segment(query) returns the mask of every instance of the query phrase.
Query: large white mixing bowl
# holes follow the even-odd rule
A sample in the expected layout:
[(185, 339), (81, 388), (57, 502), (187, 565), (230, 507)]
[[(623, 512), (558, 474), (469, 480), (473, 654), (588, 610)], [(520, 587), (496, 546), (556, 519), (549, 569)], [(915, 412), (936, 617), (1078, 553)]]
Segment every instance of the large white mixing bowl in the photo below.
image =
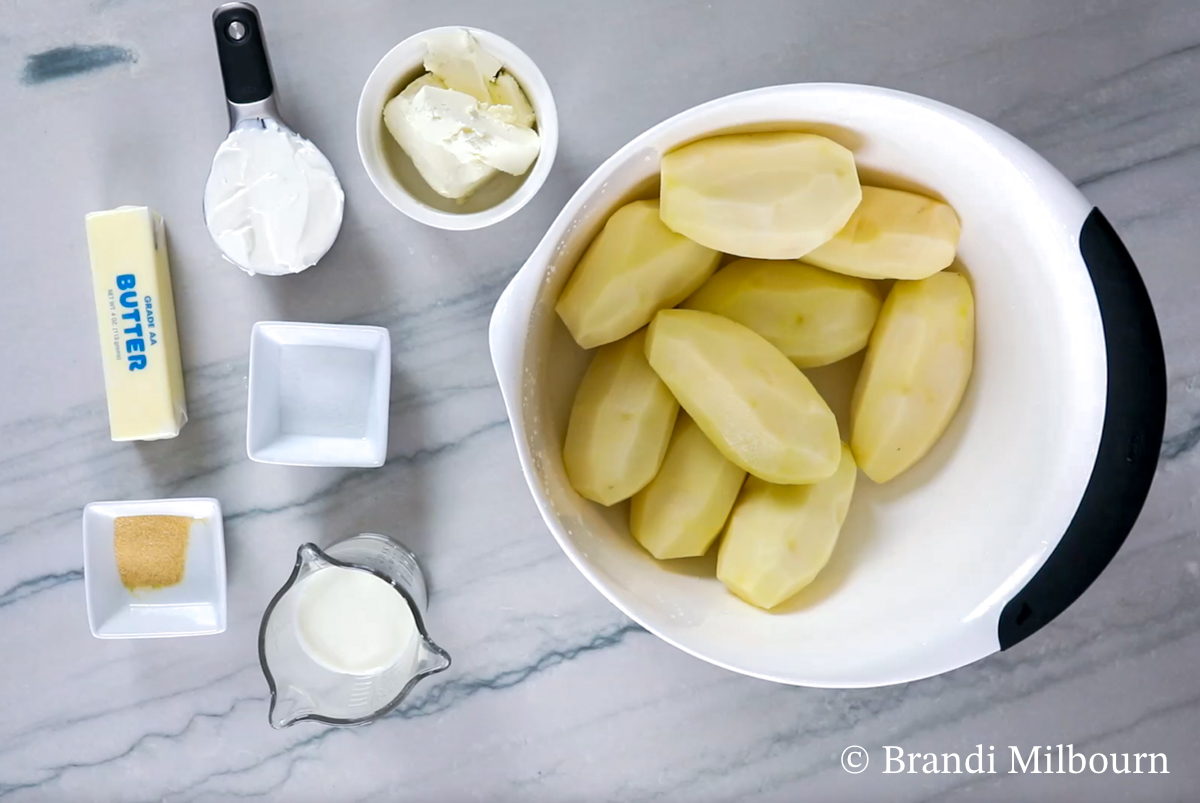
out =
[[(602, 165), (571, 199), (497, 304), (490, 331), (492, 353), (526, 479), (548, 527), (577, 568), (616, 606), (658, 636), (698, 657), (739, 672), (784, 683), (824, 687), (864, 687), (908, 681), (953, 669), (1022, 640), (1067, 607), (1109, 563), (1141, 509), (1157, 459), (1165, 409), (1165, 376), (1161, 343), (1145, 287), (1115, 233), (1072, 184), (1027, 146), (975, 116), (927, 99), (869, 86), (817, 84), (774, 87), (737, 94), (691, 109), (643, 133)], [(817, 581), (777, 612), (765, 613), (733, 597), (713, 576), (713, 559), (657, 563), (628, 535), (627, 504), (605, 509), (578, 496), (566, 481), (560, 454), (570, 403), (589, 356), (575, 345), (552, 308), (577, 259), (614, 209), (629, 199), (656, 195), (661, 154), (703, 136), (741, 130), (802, 130), (822, 133), (853, 149), (864, 182), (918, 189), (950, 202), (961, 218), (960, 266), (972, 280), (977, 306), (976, 369), (961, 408), (938, 446), (910, 471), (883, 487), (861, 478), (834, 556)], [(842, 408), (855, 363), (809, 373), (836, 409)]]

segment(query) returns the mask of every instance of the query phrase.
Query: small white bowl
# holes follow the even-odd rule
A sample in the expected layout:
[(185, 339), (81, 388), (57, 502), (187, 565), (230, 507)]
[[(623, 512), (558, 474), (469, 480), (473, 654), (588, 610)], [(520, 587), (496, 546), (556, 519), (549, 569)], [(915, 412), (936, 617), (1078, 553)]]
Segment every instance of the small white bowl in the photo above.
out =
[(386, 460), (391, 369), (390, 336), (382, 327), (307, 323), (261, 322), (255, 324), (251, 336), (247, 436), (247, 454), (255, 462), (297, 466), (349, 467), (380, 467)]
[[(226, 630), (226, 573), (223, 522), (219, 502), (211, 497), (119, 502), (94, 502), (85, 507), (83, 516), (84, 580), (89, 626), (93, 635), (103, 639), (168, 637), (219, 634)], [(159, 589), (129, 590), (122, 584), (116, 560), (114, 541), (114, 522), (117, 517), (150, 515), (184, 516), (198, 520), (191, 527), (183, 580), (177, 585)]]
[(421, 177), (409, 158), (386, 130), (383, 120), (384, 106), (413, 80), (425, 72), (423, 64), (427, 38), (442, 32), (460, 30), (464, 26), (450, 26), (427, 30), (410, 37), (397, 45), (382, 58), (370, 75), (361, 93), (357, 113), (357, 138), (359, 153), (366, 171), (379, 192), (396, 208), (414, 220), (437, 228), (449, 230), (473, 230), (492, 225), (509, 217), (529, 202), (545, 182), (555, 159), (558, 141), (558, 123), (556, 107), (550, 87), (540, 70), (524, 52), (503, 37), (475, 28), (465, 27), (485, 50), (499, 59), (520, 85), (534, 109), (541, 147), (537, 160), (523, 177), (497, 175), (461, 204), (437, 195)]

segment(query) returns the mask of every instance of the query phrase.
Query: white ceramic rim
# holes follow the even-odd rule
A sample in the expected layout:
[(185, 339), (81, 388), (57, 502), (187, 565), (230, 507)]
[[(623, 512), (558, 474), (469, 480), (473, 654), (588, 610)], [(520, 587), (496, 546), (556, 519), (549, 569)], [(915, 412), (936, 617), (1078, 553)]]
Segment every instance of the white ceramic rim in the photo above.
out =
[[(994, 622), (982, 616), (954, 654), (931, 657), (927, 668), (867, 681), (825, 682), (753, 671), (699, 652), (643, 620), (591, 566), (567, 535), (539, 481), (529, 443), (524, 411), (523, 386), (528, 346), (528, 327), (543, 279), (552, 264), (552, 253), (575, 219), (621, 165), (671, 132), (731, 101), (747, 101), (786, 91), (855, 93), (865, 102), (880, 100), (909, 104), (915, 113), (936, 114), (982, 138), (1014, 164), (1023, 179), (1038, 187), (1044, 209), (1061, 223), (1064, 240), (1073, 240), (1076, 255), (1080, 228), (1093, 207), (1076, 188), (1051, 165), (1023, 143), (988, 122), (953, 107), (919, 96), (883, 88), (845, 84), (800, 84), (751, 90), (718, 99), (678, 114), (635, 138), (602, 164), (573, 195), (525, 265), (523, 265), (499, 299), (489, 329), (490, 348), (515, 439), (522, 470), (545, 523), (577, 569), (618, 609), (665, 641), (698, 658), (736, 672), (783, 684), (830, 688), (875, 687), (921, 679), (961, 667), (1000, 649)], [(1078, 257), (1078, 275), (1071, 277), (1080, 295), (1080, 320), (1086, 334), (1092, 383), (1104, 388), (1107, 381), (1105, 342), (1095, 291), (1082, 256)], [(1102, 395), (1094, 408), (1081, 417), (1081, 424), (1095, 425), (1091, 448), (1094, 462), (1106, 405)], [(995, 613), (1022, 588), (1021, 584), (997, 589)], [(1072, 510), (1077, 507), (1089, 476), (1083, 476), (1067, 495)], [(1047, 550), (1039, 559), (1026, 565), (1027, 578), (1034, 575), (1053, 550)]]
[[(357, 109), (357, 143), (361, 161), (374, 186), (396, 208), (415, 221), (440, 229), (462, 231), (480, 229), (505, 220), (526, 205), (543, 186), (552, 168), (556, 156), (559, 134), (557, 110), (551, 89), (543, 74), (527, 54), (508, 40), (493, 33), (468, 26), (442, 26), (414, 34), (393, 47), (377, 64), (368, 78), (361, 93)], [(483, 48), (503, 62), (525, 92), (534, 109), (541, 143), (539, 154), (524, 182), (509, 196), (496, 205), (477, 212), (458, 214), (435, 209), (416, 198), (394, 178), (383, 157), (379, 121), (397, 80), (404, 75), (420, 68), (424, 61), (426, 39), (432, 35), (464, 29), (469, 31)]]

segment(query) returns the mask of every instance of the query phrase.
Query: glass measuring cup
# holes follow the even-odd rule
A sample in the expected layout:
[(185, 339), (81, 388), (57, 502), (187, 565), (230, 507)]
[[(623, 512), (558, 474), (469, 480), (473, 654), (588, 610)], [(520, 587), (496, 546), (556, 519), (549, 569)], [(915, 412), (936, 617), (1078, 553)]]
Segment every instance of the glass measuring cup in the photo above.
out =
[[(429, 638), (421, 615), (427, 606), (427, 593), (423, 575), (414, 555), (400, 543), (381, 534), (365, 533), (340, 541), (323, 551), (309, 542), (298, 548), (296, 565), (290, 577), (265, 610), (259, 634), (259, 657), (271, 694), (269, 721), (274, 728), (283, 728), (305, 719), (335, 725), (355, 725), (369, 723), (395, 708), (422, 678), (445, 670), (451, 663), (450, 656)], [(416, 644), (410, 660), (401, 660), (379, 672), (357, 676), (333, 671), (310, 657), (301, 640), (296, 619), (304, 579), (335, 567), (369, 572), (392, 586), (404, 599), (412, 613), (417, 631)]]

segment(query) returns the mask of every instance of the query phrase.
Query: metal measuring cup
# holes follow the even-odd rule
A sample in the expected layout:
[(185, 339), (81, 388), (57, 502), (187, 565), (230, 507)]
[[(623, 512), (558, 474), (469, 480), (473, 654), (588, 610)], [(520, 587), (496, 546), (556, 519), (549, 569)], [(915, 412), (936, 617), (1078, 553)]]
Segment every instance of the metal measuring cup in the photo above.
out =
[[(213, 24), (228, 110), (230, 137), (238, 129), (246, 127), (276, 127), (299, 140), (313, 152), (312, 157), (326, 167), (335, 184), (338, 201), (336, 229), (340, 229), (344, 194), (329, 162), (313, 143), (298, 134), (281, 119), (276, 103), (275, 85), (257, 8), (247, 2), (231, 2), (218, 7), (213, 14)], [(299, 272), (295, 270), (270, 271), (239, 263), (222, 248), (225, 257), (246, 271), (267, 273), (272, 275)], [(323, 257), (336, 238), (336, 230), (314, 262)], [(204, 209), (206, 222), (209, 216), (206, 196)]]

